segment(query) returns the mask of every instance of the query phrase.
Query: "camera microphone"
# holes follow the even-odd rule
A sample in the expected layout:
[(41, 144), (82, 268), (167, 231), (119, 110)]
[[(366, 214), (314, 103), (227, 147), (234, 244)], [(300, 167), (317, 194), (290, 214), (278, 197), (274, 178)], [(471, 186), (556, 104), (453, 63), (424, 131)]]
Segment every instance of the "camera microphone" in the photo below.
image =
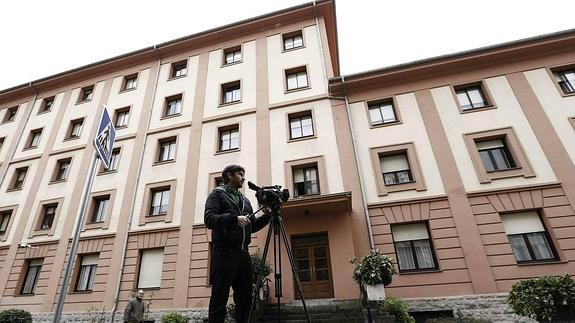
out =
[(257, 191), (261, 190), (261, 188), (255, 184), (250, 181), (248, 181), (248, 185), (249, 189), (254, 190), (252, 191)]

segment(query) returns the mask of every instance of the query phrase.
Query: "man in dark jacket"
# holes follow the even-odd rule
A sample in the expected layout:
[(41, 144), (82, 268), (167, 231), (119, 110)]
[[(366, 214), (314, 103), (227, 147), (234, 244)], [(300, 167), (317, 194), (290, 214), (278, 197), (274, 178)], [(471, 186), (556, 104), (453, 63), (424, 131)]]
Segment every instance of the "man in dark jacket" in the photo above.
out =
[(129, 323), (140, 323), (144, 321), (143, 316), (145, 309), (145, 305), (143, 301), (144, 291), (140, 289), (134, 298), (130, 299), (125, 309), (123, 318), (124, 322)]
[(216, 323), (224, 322), (226, 314), (226, 305), (229, 295), (230, 285), (233, 289), (234, 293), (233, 297), (236, 310), (236, 323), (247, 322), (251, 305), (252, 275), (251, 257), (248, 252), (248, 247), (251, 241), (251, 234), (260, 230), (269, 223), (270, 215), (266, 213), (257, 219), (253, 214), (253, 210), (249, 201), (239, 190), (245, 181), (245, 169), (238, 165), (230, 165), (225, 168), (222, 173), (224, 185), (215, 188), (208, 196), (205, 207), (204, 220), (207, 227), (212, 230), (212, 249), (211, 264), (212, 292), (209, 307), (209, 323)]

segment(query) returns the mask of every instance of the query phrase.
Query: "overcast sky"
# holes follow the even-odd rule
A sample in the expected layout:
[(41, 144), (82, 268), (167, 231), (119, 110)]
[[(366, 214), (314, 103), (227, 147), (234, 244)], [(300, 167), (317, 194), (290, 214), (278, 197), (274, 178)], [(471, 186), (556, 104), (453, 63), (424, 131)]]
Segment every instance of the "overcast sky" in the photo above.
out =
[[(202, 31), (310, 1), (280, 0), (143, 1), (107, 0), (90, 1), (54, 0), (49, 1), (10, 0), (3, 2), (0, 14), (0, 90), (12, 87), (84, 65)], [(480, 1), (430, 0), (336, 0), (340, 56), (342, 74), (350, 74), (416, 60), (563, 30), (575, 28), (575, 1), (484, 0)]]

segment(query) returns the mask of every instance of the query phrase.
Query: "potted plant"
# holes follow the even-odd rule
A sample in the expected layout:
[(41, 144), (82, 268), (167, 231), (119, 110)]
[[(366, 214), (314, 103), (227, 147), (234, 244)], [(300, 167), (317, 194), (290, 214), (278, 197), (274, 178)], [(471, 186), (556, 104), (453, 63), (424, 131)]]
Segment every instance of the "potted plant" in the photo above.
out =
[(573, 279), (569, 274), (562, 276), (545, 276), (529, 279), (515, 283), (512, 287), (508, 298), (508, 302), (513, 310), (519, 315), (533, 318), (540, 322), (559, 321), (566, 321), (575, 316), (575, 283)]
[(355, 264), (355, 268), (353, 272), (353, 279), (360, 284), (360, 286), (366, 290), (367, 294), (368, 300), (383, 300), (385, 297), (384, 286), (389, 285), (392, 281), (392, 276), (397, 273), (393, 264), (392, 259), (384, 255), (377, 249), (371, 249), (369, 254), (359, 259), (354, 257), (349, 261), (353, 264)]

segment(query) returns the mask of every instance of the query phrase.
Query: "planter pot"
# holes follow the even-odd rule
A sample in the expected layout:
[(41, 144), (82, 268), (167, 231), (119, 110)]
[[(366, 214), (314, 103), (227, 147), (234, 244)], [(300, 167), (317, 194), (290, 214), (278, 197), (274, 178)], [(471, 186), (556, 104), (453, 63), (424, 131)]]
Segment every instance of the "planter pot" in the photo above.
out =
[(369, 301), (377, 301), (384, 300), (385, 296), (384, 284), (379, 284), (377, 285), (366, 285), (366, 287), (367, 297)]

